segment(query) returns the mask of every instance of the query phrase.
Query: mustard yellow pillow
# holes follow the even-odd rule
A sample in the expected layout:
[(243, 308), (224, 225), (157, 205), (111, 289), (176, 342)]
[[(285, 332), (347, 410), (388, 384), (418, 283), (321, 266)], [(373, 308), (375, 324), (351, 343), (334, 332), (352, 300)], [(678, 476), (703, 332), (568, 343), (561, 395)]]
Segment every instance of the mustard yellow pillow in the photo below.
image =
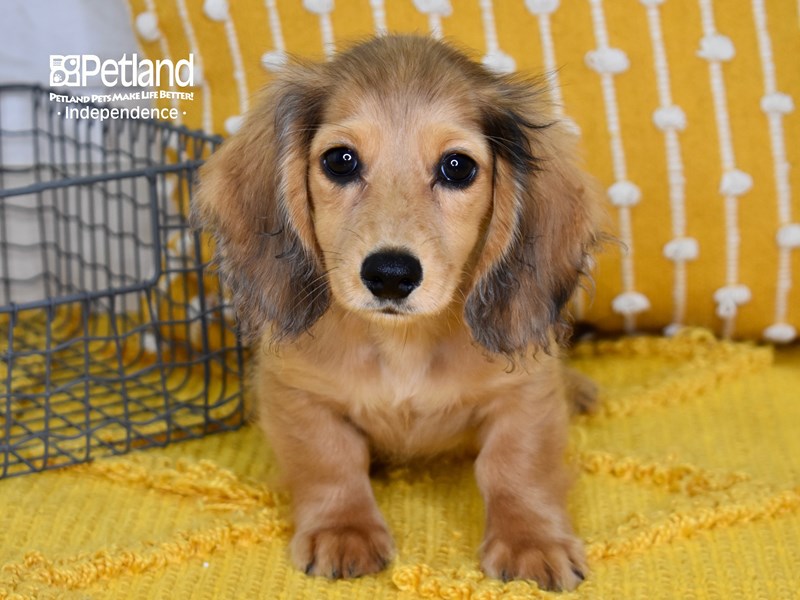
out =
[(765, 338), (776, 343), (793, 341), (800, 327), (800, 176), (796, 167), (800, 153), (800, 119), (793, 100), (800, 97), (800, 35), (797, 3), (784, 0), (571, 0), (335, 0), (169, 0), (128, 0), (144, 53), (151, 59), (193, 57), (195, 76), (192, 99), (159, 99), (159, 106), (177, 108), (179, 120), (188, 126), (225, 134), (235, 130), (253, 95), (290, 54), (321, 59), (359, 39), (386, 32), (431, 33), (473, 50), (474, 57), (497, 71), (547, 72), (548, 93), (580, 131), (588, 167), (607, 189), (610, 220), (628, 252), (612, 247), (598, 257), (593, 298), (580, 294), (573, 312), (603, 329), (625, 331), (664, 329), (669, 334), (682, 325), (702, 325), (726, 336)]

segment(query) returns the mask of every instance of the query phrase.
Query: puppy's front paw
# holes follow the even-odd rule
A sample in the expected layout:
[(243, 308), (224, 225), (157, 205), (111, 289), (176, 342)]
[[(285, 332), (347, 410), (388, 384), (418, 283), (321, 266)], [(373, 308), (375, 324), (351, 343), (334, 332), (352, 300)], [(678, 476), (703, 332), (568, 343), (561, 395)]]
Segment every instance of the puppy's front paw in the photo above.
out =
[(383, 570), (393, 556), (394, 550), (392, 538), (385, 526), (378, 522), (369, 522), (344, 525), (333, 525), (295, 534), (291, 546), (292, 558), (295, 565), (308, 574), (325, 576), (333, 579), (358, 577), (365, 574), (374, 573)]
[(587, 569), (584, 550), (581, 541), (570, 535), (554, 538), (537, 535), (526, 535), (520, 533), (506, 538), (488, 534), (481, 548), (481, 567), (487, 575), (507, 581), (514, 579), (534, 579), (541, 589), (556, 591), (567, 591), (575, 589), (584, 579)]

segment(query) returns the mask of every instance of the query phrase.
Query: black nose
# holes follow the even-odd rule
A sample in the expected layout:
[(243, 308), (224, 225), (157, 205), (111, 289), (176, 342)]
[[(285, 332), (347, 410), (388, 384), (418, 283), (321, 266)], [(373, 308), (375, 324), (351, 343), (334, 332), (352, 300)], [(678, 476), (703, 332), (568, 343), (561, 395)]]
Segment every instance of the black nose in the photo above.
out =
[(422, 279), (422, 267), (418, 259), (408, 253), (397, 251), (384, 251), (371, 254), (363, 261), (360, 274), (363, 282), (373, 295), (382, 299), (402, 299), (407, 297), (420, 283)]

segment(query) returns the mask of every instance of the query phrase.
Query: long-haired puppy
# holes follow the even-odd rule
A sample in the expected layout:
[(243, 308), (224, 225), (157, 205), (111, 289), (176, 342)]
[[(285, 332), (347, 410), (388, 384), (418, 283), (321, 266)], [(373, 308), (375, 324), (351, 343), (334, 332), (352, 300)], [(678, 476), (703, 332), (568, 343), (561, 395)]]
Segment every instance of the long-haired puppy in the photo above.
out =
[(240, 128), (203, 167), (194, 218), (215, 235), (221, 268), (231, 289), (243, 330), (257, 345), (254, 381), (259, 420), (272, 444), (292, 497), (295, 529), (290, 551), (295, 565), (309, 574), (351, 578), (383, 569), (393, 554), (393, 542), (370, 487), (369, 469), (372, 458), (396, 460), (470, 447), (476, 452), (475, 475), (486, 506), (486, 530), (480, 551), (482, 568), (493, 577), (534, 579), (548, 589), (572, 590), (586, 574), (585, 550), (574, 534), (564, 505), (569, 479), (564, 462), (569, 390), (591, 388), (562, 366), (557, 355), (567, 328), (562, 312), (585, 269), (597, 235), (598, 209), (590, 182), (577, 166), (573, 135), (548, 113), (535, 84), (492, 74), (448, 45), (421, 37), (388, 36), (360, 44), (325, 64), (293, 64), (269, 84)]

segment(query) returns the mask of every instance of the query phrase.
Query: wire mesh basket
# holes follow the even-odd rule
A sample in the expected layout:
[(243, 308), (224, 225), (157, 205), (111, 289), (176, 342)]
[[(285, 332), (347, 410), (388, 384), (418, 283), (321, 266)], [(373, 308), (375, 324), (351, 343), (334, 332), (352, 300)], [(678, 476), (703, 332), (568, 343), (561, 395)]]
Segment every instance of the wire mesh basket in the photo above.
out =
[[(243, 423), (243, 353), (226, 295), (210, 264), (210, 242), (189, 229), (186, 219), (197, 169), (221, 139), (156, 121), (66, 117), (65, 105), (51, 100), (50, 91), (36, 86), (0, 85), (0, 478), (83, 462), (102, 455), (116, 454), (235, 428)], [(75, 102), (71, 108), (93, 106)]]

